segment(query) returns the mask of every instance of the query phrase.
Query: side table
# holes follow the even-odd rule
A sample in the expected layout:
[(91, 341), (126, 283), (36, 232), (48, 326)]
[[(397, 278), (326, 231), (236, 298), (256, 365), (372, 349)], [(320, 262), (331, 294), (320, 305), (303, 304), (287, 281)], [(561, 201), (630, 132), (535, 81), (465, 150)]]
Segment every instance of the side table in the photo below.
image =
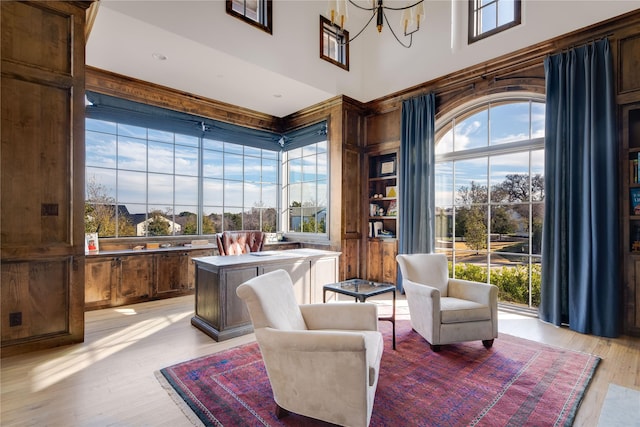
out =
[(365, 302), (367, 298), (378, 295), (391, 292), (393, 296), (392, 307), (392, 315), (388, 317), (379, 317), (379, 320), (388, 321), (392, 322), (392, 337), (393, 349), (396, 350), (395, 322), (396, 306), (396, 286), (389, 283), (383, 283), (370, 281), (362, 279), (350, 279), (344, 281), (323, 285), (323, 302), (326, 302), (326, 292), (331, 291), (336, 293), (354, 297), (357, 302)]

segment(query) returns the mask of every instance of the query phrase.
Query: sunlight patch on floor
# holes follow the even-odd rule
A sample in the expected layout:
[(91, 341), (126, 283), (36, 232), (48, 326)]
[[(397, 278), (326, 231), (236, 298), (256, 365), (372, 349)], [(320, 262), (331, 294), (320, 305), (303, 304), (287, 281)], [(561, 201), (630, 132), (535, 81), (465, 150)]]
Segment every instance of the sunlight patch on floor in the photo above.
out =
[(134, 315), (139, 314), (134, 310), (136, 309), (128, 308), (117, 308), (113, 310), (116, 312), (125, 315)]
[(31, 386), (33, 392), (41, 391), (96, 363), (163, 329), (192, 315), (191, 311), (187, 312), (144, 320), (131, 325), (122, 330), (109, 335), (94, 342), (77, 348), (72, 351), (38, 366), (32, 371)]

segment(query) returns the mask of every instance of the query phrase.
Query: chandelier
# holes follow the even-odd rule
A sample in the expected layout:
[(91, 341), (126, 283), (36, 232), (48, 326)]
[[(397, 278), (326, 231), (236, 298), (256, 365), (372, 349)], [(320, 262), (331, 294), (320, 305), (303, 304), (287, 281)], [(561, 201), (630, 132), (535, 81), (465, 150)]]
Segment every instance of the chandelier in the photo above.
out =
[[(423, 4), (424, 0), (415, 1), (402, 7), (396, 7), (386, 6), (383, 0), (371, 0), (371, 7), (362, 6), (351, 0), (329, 0), (328, 15), (331, 22), (339, 31), (343, 31), (348, 16), (347, 5), (348, 3), (359, 9), (371, 12), (371, 17), (357, 34), (349, 40), (342, 44), (347, 44), (356, 39), (366, 28), (370, 24), (375, 16), (378, 33), (381, 33), (385, 21), (397, 42), (406, 48), (411, 47), (413, 33), (417, 32), (420, 28), (420, 22), (424, 20), (424, 8)], [(390, 24), (385, 11), (387, 10), (402, 11), (401, 24), (405, 37), (409, 37), (408, 43), (403, 43), (397, 35)]]

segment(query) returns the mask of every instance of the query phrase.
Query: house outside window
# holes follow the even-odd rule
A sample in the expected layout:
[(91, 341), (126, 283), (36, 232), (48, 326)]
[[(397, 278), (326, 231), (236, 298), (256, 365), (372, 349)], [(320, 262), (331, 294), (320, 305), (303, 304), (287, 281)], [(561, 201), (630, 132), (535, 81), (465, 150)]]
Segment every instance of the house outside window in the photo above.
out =
[(272, 0), (226, 0), (226, 12), (230, 15), (234, 16), (272, 35)]
[(321, 15), (320, 18), (320, 58), (348, 71), (349, 69), (349, 34), (347, 30), (342, 30), (337, 26), (332, 24), (331, 21)]
[(541, 98), (522, 96), (494, 97), (460, 109), (439, 122), (436, 134), (436, 220), (436, 251), (446, 254), (450, 263), (452, 277), (491, 283), (499, 286), (499, 302), (514, 304), (521, 308), (530, 309), (537, 307), (540, 301), (541, 241), (544, 210), (544, 127), (545, 105)]
[(521, 0), (469, 0), (469, 16), (468, 43), (472, 43), (520, 24), (521, 22)]

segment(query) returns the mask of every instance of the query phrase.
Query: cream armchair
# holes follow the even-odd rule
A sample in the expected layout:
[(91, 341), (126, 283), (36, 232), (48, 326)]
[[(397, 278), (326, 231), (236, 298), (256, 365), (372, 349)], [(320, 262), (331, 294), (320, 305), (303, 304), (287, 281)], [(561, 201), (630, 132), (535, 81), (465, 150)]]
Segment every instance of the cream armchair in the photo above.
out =
[(276, 415), (280, 418), (291, 412), (332, 423), (347, 426), (368, 426), (372, 411), (383, 350), (382, 334), (377, 330), (377, 306), (366, 303), (351, 303), (298, 305), (295, 299), (292, 281), (285, 270), (277, 270), (251, 279), (237, 288), (237, 295), (246, 303), (271, 385), (276, 405)]
[(429, 342), (433, 351), (440, 351), (440, 345), (466, 341), (481, 340), (485, 348), (490, 348), (498, 335), (497, 326), (497, 287), (489, 284), (449, 278), (447, 258), (444, 254), (403, 254), (396, 257), (402, 274), (404, 291), (409, 309), (412, 328)]

